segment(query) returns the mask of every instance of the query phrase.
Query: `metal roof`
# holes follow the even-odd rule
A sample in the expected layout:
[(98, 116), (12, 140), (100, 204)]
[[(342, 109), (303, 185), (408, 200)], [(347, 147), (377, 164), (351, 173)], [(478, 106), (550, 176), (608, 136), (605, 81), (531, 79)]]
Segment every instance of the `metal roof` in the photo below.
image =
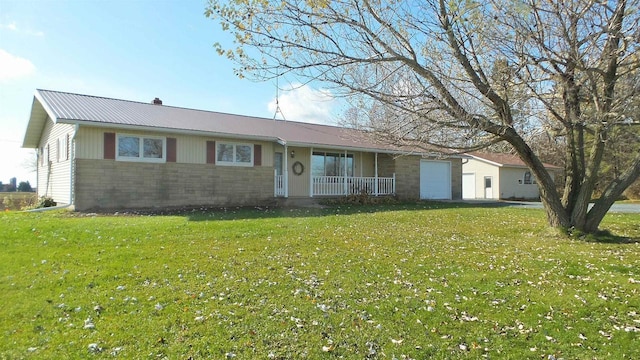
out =
[[(468, 154), (478, 160), (489, 162), (500, 167), (508, 167), (529, 168), (520, 157), (514, 154), (502, 153), (475, 152)], [(543, 163), (544, 167), (550, 169), (561, 169), (558, 166), (546, 163)]]
[[(64, 123), (104, 127), (138, 129), (150, 130), (169, 133), (183, 133), (212, 136), (270, 141), (284, 140), (288, 145), (323, 147), (395, 153), (404, 153), (408, 150), (377, 142), (370, 134), (359, 130), (340, 127), (254, 117), (162, 105), (71, 93), (38, 89), (35, 93), (29, 122), (22, 147), (36, 148), (48, 115), (55, 123)], [(423, 149), (417, 153), (426, 153)]]

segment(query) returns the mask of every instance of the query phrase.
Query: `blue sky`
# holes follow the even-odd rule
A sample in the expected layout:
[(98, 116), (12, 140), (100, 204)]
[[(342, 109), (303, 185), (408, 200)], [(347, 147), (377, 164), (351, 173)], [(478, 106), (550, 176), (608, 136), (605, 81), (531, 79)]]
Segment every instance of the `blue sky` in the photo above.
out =
[[(36, 176), (25, 165), (34, 152), (21, 146), (36, 89), (47, 89), (147, 102), (158, 96), (168, 105), (272, 118), (275, 113), (276, 82), (256, 82), (235, 77), (232, 63), (214, 52), (213, 43), (231, 45), (231, 35), (221, 30), (219, 24), (203, 16), (206, 0), (70, 0), (0, 0), (0, 181), (7, 184), (11, 177), (36, 185)], [(335, 124), (337, 107), (326, 92), (306, 86), (280, 83), (280, 87), (294, 90), (280, 91), (279, 103), (286, 120)]]

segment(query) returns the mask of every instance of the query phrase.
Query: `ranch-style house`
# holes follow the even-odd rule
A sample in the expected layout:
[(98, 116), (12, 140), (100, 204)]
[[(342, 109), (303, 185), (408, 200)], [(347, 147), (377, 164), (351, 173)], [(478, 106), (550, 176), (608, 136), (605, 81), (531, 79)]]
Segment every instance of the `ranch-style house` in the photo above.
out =
[(396, 196), (402, 199), (462, 199), (462, 156), (447, 156), (434, 152), (430, 153), (398, 148), (378, 142), (366, 132), (348, 128), (245, 116), (162, 105), (158, 98), (148, 103), (46, 90), (36, 90), (22, 147), (38, 149), (37, 195), (51, 197), (59, 204), (69, 205), (77, 210), (108, 209), (161, 208), (192, 206), (251, 206), (277, 203), (281, 199), (317, 199), (358, 194), (373, 196)]

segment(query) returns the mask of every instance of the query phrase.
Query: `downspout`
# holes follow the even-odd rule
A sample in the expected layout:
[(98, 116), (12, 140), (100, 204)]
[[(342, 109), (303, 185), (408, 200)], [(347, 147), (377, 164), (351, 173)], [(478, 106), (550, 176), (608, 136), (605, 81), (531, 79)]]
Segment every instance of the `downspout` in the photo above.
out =
[(75, 179), (75, 166), (74, 168), (75, 160), (75, 139), (79, 129), (79, 124), (75, 124), (74, 129), (73, 135), (69, 141), (69, 149), (70, 173), (69, 206), (75, 206), (75, 193), (74, 189), (75, 189), (74, 183)]
[(39, 182), (40, 167), (42, 159), (43, 154), (41, 154), (40, 148), (39, 146), (36, 152), (37, 154), (36, 173), (36, 195), (39, 199), (40, 195), (39, 196), (40, 189), (40, 180)]

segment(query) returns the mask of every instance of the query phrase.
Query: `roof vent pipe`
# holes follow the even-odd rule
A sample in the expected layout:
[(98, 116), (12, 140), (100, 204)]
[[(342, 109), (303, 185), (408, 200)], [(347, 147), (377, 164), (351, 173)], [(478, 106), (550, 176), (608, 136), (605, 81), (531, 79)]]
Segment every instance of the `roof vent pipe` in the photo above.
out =
[(157, 97), (151, 102), (155, 105), (162, 105), (162, 100), (161, 100)]

